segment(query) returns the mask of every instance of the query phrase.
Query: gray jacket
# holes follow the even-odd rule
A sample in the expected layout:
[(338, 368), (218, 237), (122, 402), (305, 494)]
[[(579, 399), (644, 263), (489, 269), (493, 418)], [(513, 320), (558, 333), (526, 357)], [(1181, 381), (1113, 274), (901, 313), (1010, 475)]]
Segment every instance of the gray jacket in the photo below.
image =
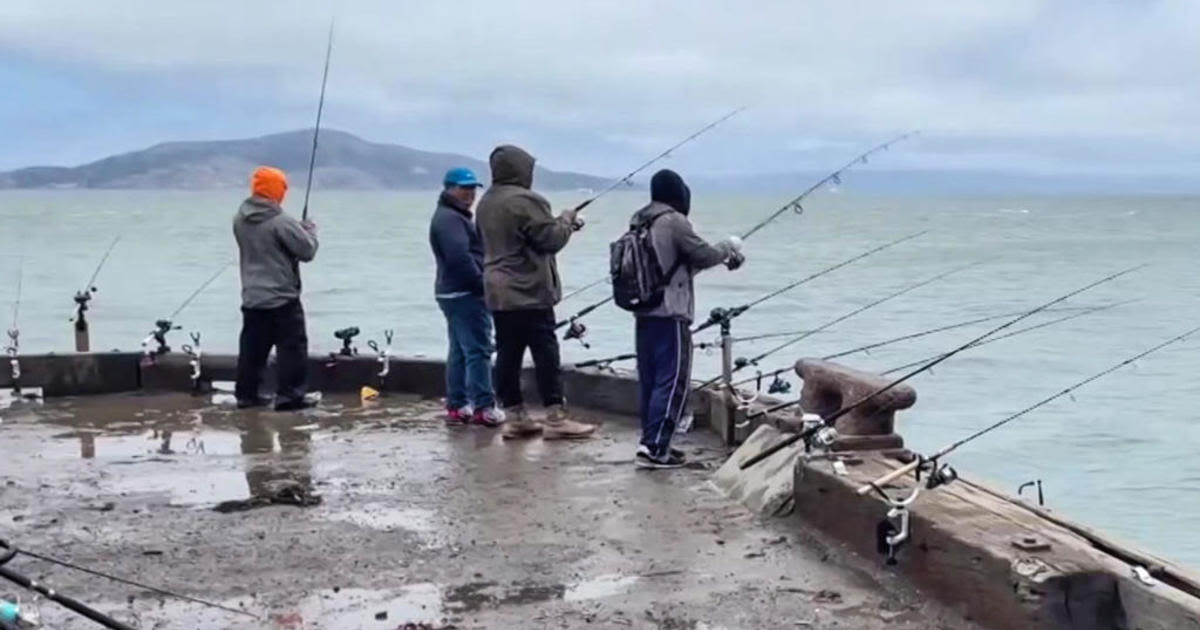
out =
[(485, 300), (490, 311), (552, 308), (561, 298), (561, 286), (554, 255), (565, 247), (573, 233), (572, 226), (563, 216), (552, 216), (549, 202), (531, 189), (535, 163), (533, 156), (513, 145), (502, 145), (494, 150), (490, 157), (492, 184), (481, 198), (476, 209), (476, 224), (483, 243)]
[(242, 287), (242, 307), (250, 309), (269, 309), (281, 306), (300, 297), (301, 289), (299, 263), (312, 261), (318, 249), (317, 238), (302, 227), (298, 220), (284, 213), (278, 204), (264, 197), (252, 196), (241, 205), (233, 220), (233, 231), (240, 250), (240, 272)]
[(698, 272), (724, 262), (734, 251), (726, 241), (711, 245), (696, 234), (688, 218), (667, 204), (652, 202), (647, 206), (641, 209), (631, 218), (631, 226), (654, 217), (658, 216), (651, 228), (651, 237), (659, 263), (665, 273), (676, 269), (668, 280), (662, 304), (653, 309), (635, 314), (639, 317), (654, 317), (673, 318), (691, 322), (694, 318), (694, 275)]

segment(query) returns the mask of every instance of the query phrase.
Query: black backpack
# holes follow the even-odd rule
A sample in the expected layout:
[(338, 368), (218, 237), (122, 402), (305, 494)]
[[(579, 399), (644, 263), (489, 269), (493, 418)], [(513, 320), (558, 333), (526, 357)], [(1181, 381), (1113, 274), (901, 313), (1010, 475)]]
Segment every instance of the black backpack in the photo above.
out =
[(633, 312), (650, 310), (660, 305), (664, 298), (665, 289), (671, 277), (678, 268), (678, 263), (667, 273), (663, 273), (652, 239), (651, 228), (655, 221), (670, 211), (657, 214), (635, 225), (610, 245), (610, 273), (614, 301), (621, 308)]

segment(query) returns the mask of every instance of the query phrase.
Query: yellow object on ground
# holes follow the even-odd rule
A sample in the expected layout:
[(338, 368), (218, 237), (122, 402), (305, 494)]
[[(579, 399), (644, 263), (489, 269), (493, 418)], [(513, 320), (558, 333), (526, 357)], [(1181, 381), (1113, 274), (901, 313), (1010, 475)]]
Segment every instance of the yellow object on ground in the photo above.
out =
[(363, 386), (360, 391), (360, 398), (363, 402), (377, 400), (380, 396), (380, 391), (368, 386)]

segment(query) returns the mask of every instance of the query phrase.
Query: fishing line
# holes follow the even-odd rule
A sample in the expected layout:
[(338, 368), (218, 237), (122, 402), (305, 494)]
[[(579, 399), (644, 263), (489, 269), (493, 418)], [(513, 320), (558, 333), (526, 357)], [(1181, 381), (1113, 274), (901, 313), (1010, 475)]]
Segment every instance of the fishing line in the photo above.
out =
[[(787, 348), (809, 337), (881, 304), (954, 274), (976, 266), (981, 263), (975, 262), (937, 275), (884, 296), (838, 317), (804, 334), (799, 335), (764, 352), (748, 360), (740, 361), (732, 369), (731, 373), (736, 373), (749, 366), (756, 365), (763, 359)], [(698, 389), (706, 388), (719, 381), (724, 375), (719, 375), (700, 385)]]
[(129, 586), (142, 589), (162, 595), (253, 618), (260, 619), (260, 617), (248, 611), (237, 609), (164, 589), (95, 570), (39, 553), (23, 548), (17, 548), (18, 553), (46, 562)]
[[(741, 463), (741, 469), (745, 469), (796, 442), (806, 438), (822, 426), (832, 426), (837, 420), (881, 394), (887, 392), (915, 376), (928, 370), (963, 351), (1025, 319), (1079, 294), (1145, 267), (1147, 265), (1137, 265), (1107, 276), (1036, 307), (996, 327), (989, 330), (969, 341), (864, 396), (854, 403), (844, 406), (823, 419), (823, 423), (815, 429), (807, 430), (784, 439)], [(746, 419), (753, 419), (795, 403), (791, 401), (749, 414)]]
[(13, 314), (12, 325), (9, 334), (11, 338), (18, 329), (18, 321), (23, 289), (23, 269), (25, 257), (23, 252), (18, 259), (17, 273), (16, 294), (13, 309)]
[[(989, 321), (1013, 317), (1024, 311), (1018, 311), (974, 319), (924, 330), (881, 341), (871, 343), (820, 357), (821, 360), (831, 360), (942, 332), (970, 326)], [(1076, 311), (1073, 315), (1017, 330), (998, 337), (981, 342), (977, 347), (1040, 328), (1062, 322), (1077, 317), (1102, 311), (1138, 301), (1139, 300), (1128, 300), (1122, 302), (1087, 308), (1072, 307), (1059, 309), (1049, 309), (1044, 312)], [(773, 377), (794, 370), (794, 365), (766, 372), (758, 376), (732, 382), (731, 386), (745, 385), (762, 377)], [(933, 355), (924, 359), (903, 365), (881, 374), (886, 374), (929, 361), (939, 355)]]
[(307, 219), (309, 202), (321, 123), (332, 50), (335, 20), (331, 19), (329, 28), (323, 74), (312, 144), (302, 215), (302, 219)]
[(857, 491), (861, 496), (919, 467), (925, 462), (935, 462), (966, 444), (1002, 427), (1030, 413), (1099, 379), (1166, 347), (1182, 341), (1199, 331), (1200, 327), (1196, 327), (1126, 359), (1104, 370), (1075, 383), (1060, 391), (998, 421), (949, 444), (938, 451), (933, 456), (926, 458), (918, 457), (912, 462), (871, 482), (860, 487)]

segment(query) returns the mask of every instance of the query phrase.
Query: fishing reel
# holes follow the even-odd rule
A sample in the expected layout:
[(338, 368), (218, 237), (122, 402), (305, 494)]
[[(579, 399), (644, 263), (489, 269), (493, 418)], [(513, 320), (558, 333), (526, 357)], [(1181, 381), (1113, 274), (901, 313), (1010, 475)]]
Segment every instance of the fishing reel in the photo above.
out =
[[(928, 459), (918, 455), (919, 463), (914, 472), (917, 482), (908, 496), (901, 498), (892, 498), (877, 485), (871, 484), (890, 506), (883, 520), (878, 523), (876, 529), (877, 551), (885, 556), (885, 564), (892, 566), (897, 564), (897, 551), (911, 538), (910, 515), (909, 508), (916, 500), (923, 490), (932, 490), (952, 482), (958, 479), (957, 471), (948, 464), (939, 464), (936, 459)], [(922, 473), (926, 477), (922, 483)]]
[[(148, 358), (159, 356), (171, 352), (171, 347), (167, 345), (166, 338), (167, 334), (171, 331), (181, 329), (181, 327), (174, 324), (171, 320), (165, 319), (160, 319), (155, 322), (154, 328), (144, 340), (140, 343), (143, 349), (143, 355)], [(151, 343), (157, 344), (155, 348), (151, 348)]]
[(576, 318), (571, 318), (568, 323), (567, 329), (563, 337), (563, 341), (578, 340), (585, 349), (591, 349), (590, 345), (584, 338), (587, 333), (587, 327), (581, 321)]
[(394, 331), (390, 329), (384, 331), (385, 346), (381, 349), (376, 341), (370, 339), (367, 343), (368, 347), (377, 354), (377, 360), (381, 365), (381, 370), (377, 375), (382, 379), (388, 375), (390, 371), (390, 358)]
[(95, 286), (88, 289), (75, 292), (73, 299), (76, 305), (76, 323), (84, 322), (84, 314), (89, 308), (88, 304), (93, 297), (93, 294), (98, 290)]
[(749, 307), (745, 306), (741, 306), (733, 308), (724, 308), (722, 307), (714, 308), (710, 313), (709, 319), (700, 328), (706, 328), (715, 325), (720, 325), (722, 335), (728, 335), (730, 332), (730, 328), (732, 320), (743, 313)]
[(357, 348), (352, 346), (352, 340), (360, 334), (360, 330), (357, 326), (340, 329), (335, 331), (334, 336), (342, 342), (342, 347), (334, 356), (355, 357), (358, 353)]

